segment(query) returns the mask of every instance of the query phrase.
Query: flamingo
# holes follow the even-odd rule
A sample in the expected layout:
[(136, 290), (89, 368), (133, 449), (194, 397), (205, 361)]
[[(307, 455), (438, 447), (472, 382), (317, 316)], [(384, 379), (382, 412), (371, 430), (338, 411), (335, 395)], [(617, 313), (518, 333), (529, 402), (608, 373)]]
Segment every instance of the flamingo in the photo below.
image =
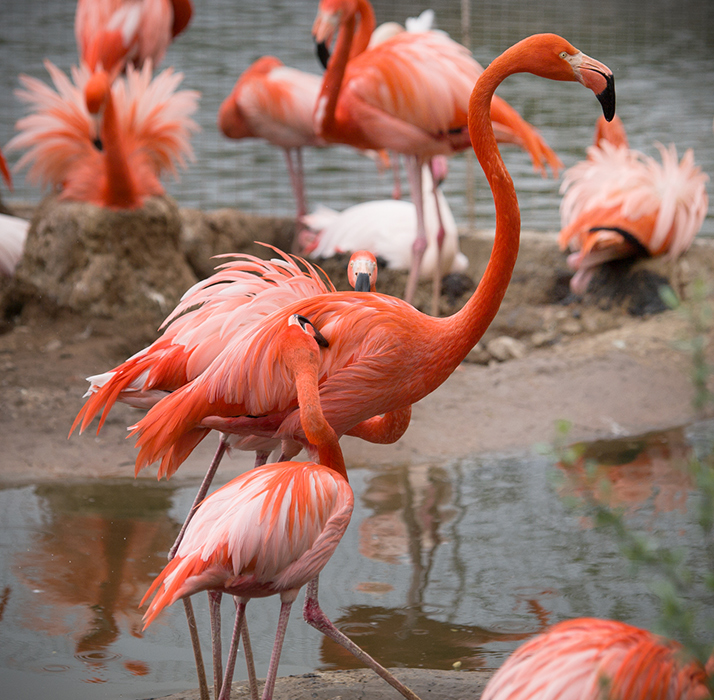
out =
[[(30, 222), (22, 218), (0, 213), (0, 274), (9, 277), (13, 275), (16, 266), (22, 256)], [(3, 154), (0, 150), (0, 173), (11, 192), (13, 188), (12, 177)], [(0, 210), (2, 205), (0, 201)]]
[[(421, 164), (438, 154), (449, 155), (470, 147), (467, 126), (468, 105), (466, 97), (483, 70), (467, 49), (440, 32), (403, 32), (366, 50), (375, 26), (374, 12), (368, 0), (321, 0), (313, 31), (319, 54), (326, 68), (315, 114), (318, 134), (330, 142), (345, 143), (359, 148), (386, 149), (406, 156), (407, 173), (417, 214), (417, 237), (414, 243), (412, 264), (404, 298), (409, 302), (413, 299), (426, 242), (422, 201)], [(497, 136), (501, 141), (518, 144), (528, 149), (536, 168), (545, 171), (545, 161), (555, 172), (562, 164), (539, 134), (504, 101), (496, 96), (492, 102), (490, 110)], [(432, 311), (440, 294), (435, 276)], [(326, 61), (329, 46), (336, 32), (337, 36), (332, 56)]]
[[(361, 203), (348, 208), (339, 213), (326, 207), (319, 207), (301, 220), (309, 228), (301, 234), (304, 249), (311, 258), (328, 258), (338, 253), (366, 248), (385, 261), (388, 268), (408, 270), (411, 263), (412, 245), (416, 236), (416, 209), (413, 203), (389, 199)], [(464, 272), (468, 266), (468, 259), (459, 250), (457, 225), (447, 201), (437, 182), (435, 188), (432, 182), (431, 167), (424, 165), (422, 171), (425, 228), (427, 236), (427, 245), (420, 265), (420, 277), (431, 278), (436, 272), (437, 258), (441, 263), (440, 276), (453, 272)], [(437, 255), (437, 239), (441, 220), (443, 225), (444, 237), (440, 256)], [(430, 196), (433, 190), (436, 195), (435, 199)], [(440, 216), (435, 209), (438, 202)], [(439, 157), (432, 160), (432, 165), (438, 161)]]
[[(307, 330), (312, 327), (307, 319), (293, 314), (276, 340), (275, 372), (284, 374), (296, 384), (301, 422), (310, 446), (311, 462), (282, 462), (261, 466), (239, 476), (211, 495), (199, 506), (175, 556), (158, 576), (143, 599), (142, 604), (155, 592), (144, 618), (146, 630), (164, 608), (179, 599), (204, 590), (230, 593), (237, 598), (235, 626), (219, 700), (229, 700), (238, 641), (245, 623), (245, 608), (250, 598), (280, 595), (281, 607), (274, 645), (262, 697), (267, 700), (272, 697), (283, 642), (291, 607), (301, 587), (309, 583), (305, 601), (305, 618), (312, 625), (351, 651), (409, 699), (418, 700), (414, 693), (335, 628), (318, 606), (316, 578), (332, 556), (350, 521), (354, 502), (337, 436), (326, 421), (321, 411), (318, 389), (318, 372), (320, 363), (319, 332)], [(257, 697), (254, 671), (249, 668), (250, 696)]]
[(148, 59), (155, 67), (161, 62), (171, 41), (188, 26), (193, 10), (191, 0), (78, 0), (75, 18), (75, 32), (80, 62), (86, 63), (90, 70), (101, 68), (111, 73), (119, 72), (131, 64), (140, 69)]
[(562, 622), (530, 640), (516, 650), (490, 680), (482, 696), (482, 700), (548, 700), (620, 698), (630, 700), (650, 700), (654, 698), (666, 698), (670, 700), (702, 700), (711, 698), (708, 686), (711, 660), (706, 669), (699, 662), (687, 659), (680, 644), (631, 625), (616, 621), (591, 618), (582, 618)]
[(497, 312), (509, 282), (518, 252), (520, 218), (515, 191), (497, 147), (490, 117), (490, 105), (494, 91), (504, 78), (514, 73), (527, 72), (555, 80), (581, 82), (600, 98), (606, 118), (614, 115), (614, 80), (610, 70), (556, 35), (540, 34), (522, 40), (493, 61), (476, 83), (469, 104), (469, 129), (471, 141), (494, 194), (496, 213), (496, 232), (490, 260), (476, 291), (461, 310), (448, 318), (431, 318), (404, 301), (376, 293), (336, 292), (314, 296), (288, 304), (232, 340), (200, 375), (155, 404), (132, 429), (139, 451), (136, 462), (137, 471), (161, 459), (160, 474), (171, 474), (211, 429), (298, 441), (305, 440), (297, 412), (295, 389), (283, 374), (272, 372), (273, 340), (286, 318), (298, 313), (310, 319), (330, 343), (322, 353), (320, 372), (320, 400), (327, 420), (339, 436), (355, 430), (364, 421), (410, 407), (445, 381), (483, 334)]
[(326, 142), (316, 134), (312, 118), (312, 114), (320, 89), (321, 77), (286, 66), (275, 56), (264, 56), (255, 61), (238, 79), (232, 91), (221, 104), (218, 115), (218, 127), (228, 137), (234, 139), (251, 138), (262, 138), (283, 149), (297, 207), (298, 220), (306, 213), (302, 148), (308, 146), (327, 146)]
[(587, 149), (587, 159), (566, 170), (562, 186), (560, 247), (571, 251), (567, 264), (576, 271), (570, 282), (571, 290), (579, 295), (585, 292), (597, 266), (614, 259), (636, 256), (665, 256), (673, 261), (687, 250), (701, 227), (708, 209), (706, 182), (710, 178), (695, 165), (692, 149), (688, 149), (680, 162), (674, 144), (665, 147), (657, 142), (662, 163), (638, 151), (628, 148), (626, 134), (621, 123), (605, 129), (599, 121), (596, 127), (595, 144)]
[[(34, 112), (16, 122), (19, 132), (7, 145), (8, 149), (29, 149), (16, 164), (17, 169), (30, 165), (28, 180), (43, 185), (49, 184), (61, 190), (60, 198), (91, 203), (102, 207), (134, 209), (141, 206), (146, 197), (165, 193), (158, 176), (166, 170), (176, 174), (176, 165), (184, 166), (186, 159), (194, 158), (189, 139), (198, 126), (189, 116), (197, 109), (198, 92), (188, 90), (175, 91), (183, 76), (168, 68), (152, 79), (150, 61), (140, 71), (128, 66), (126, 77), (111, 83), (109, 74), (102, 70), (90, 74), (87, 68), (72, 68), (72, 81), (49, 61), (44, 63), (57, 90), (30, 76), (19, 77), (24, 89), (16, 92), (20, 99), (34, 107)], [(102, 122), (98, 129), (95, 116)]]

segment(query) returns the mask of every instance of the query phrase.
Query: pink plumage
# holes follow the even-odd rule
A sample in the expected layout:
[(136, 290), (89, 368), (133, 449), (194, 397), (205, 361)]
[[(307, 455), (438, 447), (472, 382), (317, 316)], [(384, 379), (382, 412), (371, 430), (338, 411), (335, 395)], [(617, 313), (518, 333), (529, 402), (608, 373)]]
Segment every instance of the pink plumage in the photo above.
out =
[(194, 158), (189, 137), (199, 126), (190, 118), (198, 104), (198, 92), (189, 90), (176, 90), (183, 76), (169, 68), (152, 79), (150, 62), (139, 71), (129, 67), (125, 78), (118, 78), (102, 96), (105, 106), (100, 128), (88, 109), (86, 89), (96, 78), (85, 68), (72, 68), (72, 80), (47, 60), (45, 65), (51, 76), (55, 89), (35, 78), (20, 76), (23, 87), (15, 93), (32, 108), (31, 113), (17, 122), (18, 133), (7, 145), (8, 150), (27, 150), (16, 165), (15, 170), (29, 165), (28, 180), (43, 186), (50, 185), (62, 191), (60, 197), (105, 206), (139, 207), (146, 196), (164, 193), (158, 177), (166, 171), (176, 174), (178, 166), (185, 166), (186, 160)]
[(675, 642), (622, 622), (589, 618), (581, 618), (560, 623), (522, 645), (510, 656), (489, 682), (482, 696), (482, 700), (602, 700), (607, 697), (625, 700), (703, 700), (711, 697), (707, 687), (707, 673), (701, 664), (687, 659), (681, 646)]
[(610, 260), (641, 254), (677, 258), (688, 249), (703, 223), (708, 207), (706, 184), (709, 178), (695, 165), (693, 151), (688, 148), (680, 162), (674, 145), (655, 144), (661, 155), (661, 163), (638, 151), (628, 148), (624, 130), (615, 133), (616, 143), (611, 142), (607, 134), (598, 127), (596, 131), (596, 144), (587, 149), (587, 158), (566, 171), (562, 185), (560, 247), (572, 251), (567, 261), (576, 272), (571, 281), (571, 288), (579, 294), (585, 291), (596, 266)]

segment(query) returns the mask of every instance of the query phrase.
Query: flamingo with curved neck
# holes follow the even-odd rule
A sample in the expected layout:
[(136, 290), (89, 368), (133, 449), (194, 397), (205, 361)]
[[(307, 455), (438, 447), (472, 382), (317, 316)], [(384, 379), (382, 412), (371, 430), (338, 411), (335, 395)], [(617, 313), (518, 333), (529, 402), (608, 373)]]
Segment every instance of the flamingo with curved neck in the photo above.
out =
[(469, 134), (494, 195), (497, 225), (492, 254), (482, 280), (462, 311), (443, 319), (427, 316), (401, 300), (375, 293), (336, 292), (294, 302), (266, 318), (263, 323), (225, 348), (200, 376), (157, 403), (133, 429), (140, 449), (136, 464), (137, 471), (161, 458), (161, 473), (172, 473), (200, 440), (195, 439), (197, 431), (209, 432), (208, 426), (220, 429), (221, 421), (230, 422), (234, 433), (243, 426), (247, 433), (305, 441), (299, 417), (294, 386), (286, 378), (279, 358), (275, 357), (274, 340), (286, 317), (298, 313), (308, 318), (330, 343), (323, 351), (320, 372), (320, 398), (325, 417), (340, 437), (374, 416), (408, 407), (436, 389), (456, 368), (485, 331), (496, 314), (509, 283), (518, 252), (520, 219), (515, 189), (498, 150), (488, 110), (495, 89), (509, 74), (527, 72), (551, 79), (582, 83), (599, 96), (606, 118), (614, 116), (614, 80), (608, 67), (586, 56), (558, 35), (542, 34), (524, 39), (493, 62), (475, 85), (469, 104)]

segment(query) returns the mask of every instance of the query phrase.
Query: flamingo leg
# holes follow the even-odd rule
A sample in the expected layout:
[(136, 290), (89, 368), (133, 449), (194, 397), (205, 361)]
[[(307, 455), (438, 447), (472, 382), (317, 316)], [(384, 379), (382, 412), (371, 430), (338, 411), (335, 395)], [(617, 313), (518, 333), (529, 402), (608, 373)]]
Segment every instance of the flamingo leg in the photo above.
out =
[(417, 235), (412, 247), (412, 264), (410, 270), (404, 300), (412, 305), (418, 282), (421, 263), (427, 244), (424, 221), (421, 163), (417, 157), (409, 156), (406, 159), (406, 168), (413, 202), (415, 206), (417, 219)]
[(269, 451), (256, 451), (256, 457), (254, 465), (254, 468), (261, 466), (267, 463), (267, 461), (270, 456), (271, 452)]
[(221, 625), (220, 607), (222, 596), (221, 591), (208, 591), (212, 642), (213, 665), (214, 685), (214, 697), (218, 698), (222, 685), (223, 679), (222, 658)]
[(204, 499), (228, 445), (228, 440), (226, 435), (222, 434), (218, 447), (212, 461), (196, 495), (188, 515), (168, 555), (168, 560), (171, 561), (174, 557), (183, 538), (187, 527), (199, 505)]
[(195, 617), (192, 604), (189, 597), (183, 599), (194, 655), (199, 685), (200, 697), (201, 700), (210, 700), (205, 671)]
[[(301, 219), (307, 212), (304, 184), (304, 175), (301, 149), (295, 149), (285, 149), (285, 157), (291, 185), (296, 203), (296, 209), (297, 213), (296, 218), (297, 223), (295, 233), (292, 244), (292, 253), (300, 253), (300, 243), (299, 234), (303, 226)], [(292, 154), (293, 150), (295, 151), (295, 163), (293, 163)]]
[[(240, 598), (236, 604), (236, 616), (226, 667), (220, 694), (217, 700), (230, 700), (231, 687), (240, 637), (245, 617), (245, 609), (248, 599), (244, 598)], [(250, 693), (254, 694), (252, 688)]]
[(419, 700), (418, 696), (345, 635), (336, 628), (321, 609), (317, 600), (318, 586), (318, 577), (307, 583), (303, 615), (306, 622), (345, 648), (359, 660), (374, 671), (408, 700)]
[(396, 200), (401, 199), (402, 190), (401, 189), (400, 166), (399, 153), (391, 153), (390, 156), (394, 182), (392, 193), (392, 198)]
[[(242, 629), (242, 637), (244, 653), (247, 669), (249, 684), (251, 695), (251, 700), (258, 700), (258, 688), (251, 642), (246, 618), (244, 621)], [(238, 600), (236, 598), (236, 615), (237, 613)]]
[(433, 316), (438, 316), (440, 303), (441, 291), (442, 267), (442, 249), (445, 233), (437, 192), (439, 186), (435, 179), (432, 192), (434, 198), (438, 222), (438, 228), (436, 240), (437, 257), (435, 269), (433, 277), (433, 287), (431, 311)]
[(272, 700), (279, 662), (286, 630), (293, 600), (282, 602), (274, 644), (262, 696), (262, 700)]

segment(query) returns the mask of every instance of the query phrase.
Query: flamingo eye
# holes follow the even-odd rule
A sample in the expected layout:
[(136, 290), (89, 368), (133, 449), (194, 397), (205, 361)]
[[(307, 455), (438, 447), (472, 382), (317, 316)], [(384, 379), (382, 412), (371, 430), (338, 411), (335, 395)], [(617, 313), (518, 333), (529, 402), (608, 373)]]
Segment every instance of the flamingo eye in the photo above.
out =
[(560, 58), (563, 59), (567, 59), (569, 55), (567, 51), (562, 51), (559, 55)]

